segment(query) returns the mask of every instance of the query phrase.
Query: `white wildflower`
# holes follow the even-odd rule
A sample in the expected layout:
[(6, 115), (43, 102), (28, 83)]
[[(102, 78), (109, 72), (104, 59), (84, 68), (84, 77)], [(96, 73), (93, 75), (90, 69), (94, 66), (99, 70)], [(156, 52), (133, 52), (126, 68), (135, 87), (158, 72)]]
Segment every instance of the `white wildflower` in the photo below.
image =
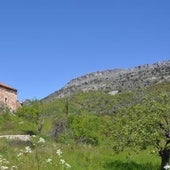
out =
[(45, 139), (41, 137), (40, 136), (38, 143), (45, 143)]
[(31, 146), (26, 146), (25, 149), (25, 153), (32, 153), (32, 151), (30, 147)]
[(3, 161), (3, 158), (1, 156), (0, 158), (0, 163), (4, 162)]
[(60, 159), (61, 164), (65, 164), (65, 160), (64, 159)]
[(154, 150), (152, 150), (152, 153), (156, 153), (156, 151)]
[(61, 149), (58, 149), (56, 152), (57, 155), (60, 156), (61, 156), (62, 152)]
[(2, 162), (5, 164), (9, 164), (9, 161), (5, 160), (7, 159), (2, 159)]
[(65, 163), (66, 167), (67, 168), (71, 168), (71, 165), (67, 163)]
[(23, 154), (23, 152), (20, 152), (17, 156), (17, 157), (21, 157)]
[(165, 170), (166, 170), (170, 169), (170, 165), (166, 164), (164, 167)]
[(49, 158), (45, 161), (48, 163), (52, 163), (52, 159), (50, 158)]
[(13, 166), (12, 165), (11, 170), (16, 170), (17, 168), (17, 166)]
[(6, 166), (0, 166), (0, 168), (1, 170), (5, 170), (10, 169)]

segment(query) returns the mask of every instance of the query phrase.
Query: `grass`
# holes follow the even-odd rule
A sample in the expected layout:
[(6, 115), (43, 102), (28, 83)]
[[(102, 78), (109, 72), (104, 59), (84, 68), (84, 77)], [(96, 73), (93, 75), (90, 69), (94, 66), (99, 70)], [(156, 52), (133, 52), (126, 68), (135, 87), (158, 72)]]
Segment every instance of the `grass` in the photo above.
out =
[[(114, 153), (112, 149), (108, 146), (109, 147), (98, 147), (100, 146), (95, 147), (90, 145), (70, 145), (55, 143), (49, 139), (45, 139), (45, 143), (41, 143), (37, 141), (39, 141), (39, 137), (36, 137), (33, 142), (10, 141), (3, 139), (0, 140), (0, 155), (5, 159), (9, 161), (9, 164), (4, 164), (4, 166), (10, 167), (15, 166), (19, 167), (16, 169), (20, 169), (29, 170), (29, 169), (36, 170), (63, 170), (67, 169), (74, 170), (130, 170), (155, 170), (159, 169), (160, 161), (158, 157), (149, 153), (149, 150), (140, 152), (138, 153), (130, 151), (125, 151), (118, 154)], [(30, 153), (26, 151), (28, 146), (30, 147), (31, 151)], [(61, 155), (59, 155), (55, 152), (60, 149)], [(18, 156), (19, 153), (24, 153), (20, 156)], [(67, 167), (66, 163), (72, 167)], [(61, 160), (65, 161), (64, 164)], [(2, 163), (0, 163), (0, 166), (2, 166)]]

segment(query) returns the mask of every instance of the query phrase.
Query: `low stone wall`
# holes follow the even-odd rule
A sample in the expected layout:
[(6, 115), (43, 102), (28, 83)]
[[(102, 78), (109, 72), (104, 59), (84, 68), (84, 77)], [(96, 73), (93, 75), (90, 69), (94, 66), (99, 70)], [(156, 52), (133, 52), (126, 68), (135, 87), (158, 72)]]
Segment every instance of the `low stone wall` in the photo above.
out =
[(30, 141), (31, 140), (31, 136), (29, 135), (3, 135), (1, 136), (0, 137), (1, 138), (5, 138), (11, 140), (17, 140), (26, 141)]

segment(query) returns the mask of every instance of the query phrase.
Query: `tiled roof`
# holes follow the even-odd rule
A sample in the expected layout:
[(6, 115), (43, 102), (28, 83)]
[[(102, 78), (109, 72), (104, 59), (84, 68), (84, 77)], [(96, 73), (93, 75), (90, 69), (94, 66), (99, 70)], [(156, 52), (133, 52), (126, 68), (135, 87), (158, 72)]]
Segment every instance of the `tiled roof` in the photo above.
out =
[(2, 87), (15, 91), (17, 91), (17, 89), (11, 87), (1, 82), (0, 83), (0, 87)]

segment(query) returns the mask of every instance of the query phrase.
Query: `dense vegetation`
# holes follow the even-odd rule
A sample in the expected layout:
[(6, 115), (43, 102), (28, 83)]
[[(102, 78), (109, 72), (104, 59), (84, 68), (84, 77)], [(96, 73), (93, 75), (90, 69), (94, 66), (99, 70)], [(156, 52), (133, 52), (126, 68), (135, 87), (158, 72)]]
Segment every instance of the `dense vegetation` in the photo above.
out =
[[(68, 97), (55, 100), (50, 102), (46, 102), (34, 100), (19, 109), (13, 114), (7, 111), (1, 111), (0, 122), (0, 130), (1, 135), (8, 134), (28, 134), (33, 136), (30, 142), (13, 141), (2, 139), (0, 141), (0, 159), (6, 159), (11, 163), (7, 164), (1, 160), (0, 166), (11, 167), (15, 165), (20, 169), (49, 169), (71, 169), (78, 170), (87, 169), (92, 170), (96, 169), (117, 170), (136, 170), (160, 169), (160, 164), (162, 169), (168, 168), (170, 148), (170, 97), (170, 82), (158, 84), (144, 89), (139, 89), (135, 91), (123, 91), (113, 96), (102, 92), (81, 92)], [(19, 154), (23, 156), (16, 156)]]

